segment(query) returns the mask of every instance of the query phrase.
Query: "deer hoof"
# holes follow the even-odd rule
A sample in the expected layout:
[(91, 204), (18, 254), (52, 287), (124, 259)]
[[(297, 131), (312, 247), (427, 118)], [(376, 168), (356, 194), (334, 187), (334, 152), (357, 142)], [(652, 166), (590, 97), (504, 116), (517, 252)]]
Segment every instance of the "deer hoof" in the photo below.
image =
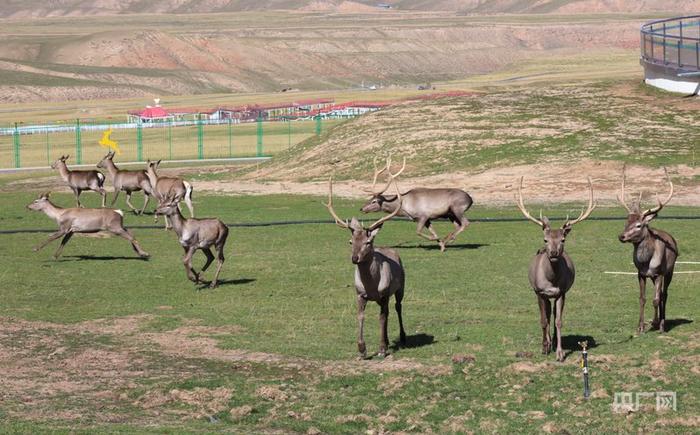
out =
[(214, 281), (209, 284), (209, 288), (216, 288), (218, 285), (219, 284), (215, 281)]
[(139, 258), (146, 259), (150, 258), (150, 254), (149, 254), (145, 252), (138, 255), (141, 257)]
[(660, 332), (664, 333), (668, 331), (667, 330), (665, 324), (665, 320), (661, 320), (659, 324), (659, 332)]
[(564, 354), (563, 350), (559, 349), (558, 351), (557, 349), (557, 361), (559, 362), (563, 362), (564, 360)]
[(444, 242), (440, 241), (439, 243), (440, 249), (441, 252), (445, 252), (446, 248), (446, 244)]
[(385, 359), (387, 355), (386, 351), (379, 351), (377, 355), (378, 358)]
[(645, 332), (645, 328), (644, 324), (640, 324), (637, 330), (640, 334)]

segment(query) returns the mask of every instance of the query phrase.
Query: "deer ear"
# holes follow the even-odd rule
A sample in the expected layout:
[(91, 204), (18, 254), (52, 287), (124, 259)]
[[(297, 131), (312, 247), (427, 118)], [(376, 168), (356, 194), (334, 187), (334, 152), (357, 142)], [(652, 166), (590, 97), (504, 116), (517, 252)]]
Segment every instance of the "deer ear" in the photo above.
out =
[(565, 236), (571, 231), (572, 227), (572, 226), (567, 223), (562, 228), (563, 232)]
[(40, 197), (40, 198), (47, 199), (49, 198), (51, 192), (50, 191), (43, 193)]
[(642, 220), (644, 224), (647, 224), (657, 216), (657, 213), (651, 213), (645, 216), (644, 216)]
[(384, 224), (380, 225), (376, 228), (368, 231), (369, 241), (372, 241), (378, 233), (382, 227), (383, 225)]
[(349, 224), (349, 227), (352, 232), (357, 231), (361, 231), (364, 229), (363, 228), (359, 221), (354, 217), (353, 216)]
[(155, 165), (157, 168), (161, 162), (161, 160), (158, 160)]

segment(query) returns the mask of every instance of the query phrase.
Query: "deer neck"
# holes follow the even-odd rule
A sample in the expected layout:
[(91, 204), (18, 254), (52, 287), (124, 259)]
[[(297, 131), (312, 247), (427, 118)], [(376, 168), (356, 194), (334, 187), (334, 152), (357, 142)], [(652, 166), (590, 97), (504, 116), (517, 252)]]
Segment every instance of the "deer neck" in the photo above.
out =
[(381, 275), (381, 262), (378, 257), (376, 252), (372, 252), (372, 259), (369, 261), (363, 262), (356, 265), (359, 277), (365, 289), (375, 289), (378, 287)]
[(181, 213), (177, 205), (175, 208), (175, 212), (169, 216), (174, 230), (178, 236), (182, 236), (184, 226), (186, 222), (186, 220)]
[(60, 175), (64, 181), (68, 181), (70, 171), (67, 167), (66, 162), (62, 162), (58, 164), (57, 168), (59, 172)]
[(148, 179), (153, 188), (155, 189), (157, 182), (158, 177), (155, 171), (150, 170), (146, 170), (145, 172), (146, 176)]
[(58, 222), (65, 209), (62, 208), (57, 206), (50, 202), (47, 203), (47, 204), (42, 210), (48, 217)]
[(655, 251), (656, 246), (655, 242), (655, 238), (650, 228), (646, 227), (643, 230), (643, 235), (641, 240), (637, 243), (633, 243), (635, 254), (636, 259), (642, 262), (645, 262), (651, 259)]
[(116, 176), (119, 171), (119, 170), (110, 158), (105, 161), (105, 167), (109, 173), (112, 177), (113, 178)]
[(384, 201), (383, 201), (381, 206), (383, 211), (389, 213), (393, 213), (399, 205), (399, 204), (397, 200), (398, 197), (395, 195), (388, 195), (390, 196), (386, 196)]

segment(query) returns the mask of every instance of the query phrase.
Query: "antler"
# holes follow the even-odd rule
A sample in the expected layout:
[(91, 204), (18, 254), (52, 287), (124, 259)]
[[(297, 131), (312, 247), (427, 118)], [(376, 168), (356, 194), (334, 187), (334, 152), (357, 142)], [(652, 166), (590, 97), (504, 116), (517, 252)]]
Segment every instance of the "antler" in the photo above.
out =
[(520, 182), (518, 188), (518, 199), (517, 204), (520, 210), (524, 216), (541, 227), (546, 227), (542, 220), (539, 220), (531, 216), (524, 206), (521, 189), (522, 190), (523, 177), (521, 177)]
[(626, 164), (624, 164), (623, 167), (622, 175), (622, 179), (621, 192), (617, 194), (617, 198), (618, 200), (623, 206), (627, 211), (628, 213), (632, 213), (632, 211), (626, 203), (625, 200), (625, 174)]
[(333, 193), (332, 188), (332, 174), (329, 178), (329, 196), (328, 203), (324, 205), (328, 210), (335, 220), (336, 224), (342, 228), (349, 229), (349, 225), (347, 220), (343, 220), (339, 218), (333, 207), (332, 202), (332, 197)]
[(593, 197), (593, 193), (592, 182), (590, 177), (588, 177), (589, 193), (589, 201), (587, 209), (581, 213), (579, 217), (572, 221), (569, 221), (567, 215), (567, 219), (563, 227), (570, 227), (588, 218), (592, 212), (595, 208), (597, 204), (594, 204)]
[[(395, 176), (391, 176), (390, 172), (391, 179), (393, 183), (396, 190), (397, 196), (397, 206), (395, 210), (391, 213), (383, 217), (371, 225), (368, 229), (371, 231), (381, 226), (385, 222), (390, 219), (394, 217), (401, 211), (402, 199), (399, 189), (398, 185), (395, 180)], [(397, 172), (396, 176), (402, 172), (403, 168), (398, 174)], [(405, 158), (404, 160), (404, 169), (405, 167)]]
[(642, 214), (642, 216), (646, 216), (658, 213), (671, 199), (673, 195), (674, 191), (674, 187), (666, 168), (664, 166), (664, 171), (668, 181), (670, 185), (670, 192), (666, 200), (662, 203), (657, 194), (657, 198), (658, 206), (652, 209), (645, 210)]
[[(391, 174), (391, 155), (386, 160), (386, 166), (379, 171), (377, 171), (377, 162), (375, 157), (374, 164), (374, 180), (372, 180), (372, 195), (380, 195), (385, 192), (391, 186), (391, 182), (403, 172), (406, 167), (406, 157), (403, 158), (403, 165), (399, 171), (395, 174)], [(377, 177), (385, 171), (389, 173), (389, 179), (383, 189), (379, 190), (380, 191), (375, 190), (377, 183)]]
[(385, 165), (381, 170), (377, 170), (377, 157), (375, 156), (373, 160), (374, 172), (374, 174), (371, 188), (365, 190), (366, 192), (374, 194), (380, 194), (382, 192), (376, 193), (375, 193), (375, 189), (378, 176), (380, 175), (387, 170), (389, 166), (390, 158), (387, 159), (387, 163)]

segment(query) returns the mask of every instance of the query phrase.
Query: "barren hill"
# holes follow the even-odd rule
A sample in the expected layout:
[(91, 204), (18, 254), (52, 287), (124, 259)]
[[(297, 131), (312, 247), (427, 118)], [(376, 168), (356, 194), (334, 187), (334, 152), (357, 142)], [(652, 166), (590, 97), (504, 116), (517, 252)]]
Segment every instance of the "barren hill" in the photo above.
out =
[(29, 17), (85, 16), (96, 15), (158, 13), (180, 14), (276, 10), (287, 10), (349, 12), (379, 11), (378, 4), (385, 4), (399, 10), (441, 11), (461, 12), (470, 14), (493, 13), (574, 13), (687, 12), (700, 10), (700, 1), (696, 0), (499, 0), (353, 0), (259, 0), (254, 2), (246, 0), (53, 0), (49, 2), (37, 0), (10, 0), (0, 3), (0, 17), (22, 18)]

